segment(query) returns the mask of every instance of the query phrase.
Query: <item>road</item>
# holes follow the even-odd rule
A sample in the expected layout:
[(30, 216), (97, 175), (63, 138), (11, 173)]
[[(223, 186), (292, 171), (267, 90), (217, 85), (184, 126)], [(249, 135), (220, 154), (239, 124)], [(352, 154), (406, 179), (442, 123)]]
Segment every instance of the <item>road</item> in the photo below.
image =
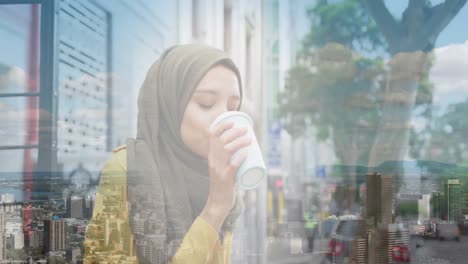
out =
[[(446, 240), (442, 241), (434, 239), (427, 239), (425, 240), (419, 237), (412, 237), (410, 244), (411, 260), (411, 264), (464, 264), (468, 263), (468, 236), (462, 236), (459, 242), (453, 240), (451, 241)], [(291, 245), (285, 242), (279, 243), (270, 247), (268, 264), (321, 264), (324, 257), (327, 246), (327, 241), (323, 240), (324, 241), (316, 241), (316, 246), (314, 246), (314, 252), (305, 254), (291, 254)], [(416, 248), (416, 244), (423, 245)]]
[[(464, 264), (468, 263), (468, 237), (463, 235), (460, 239), (460, 242), (454, 241), (446, 241), (448, 240), (441, 241), (434, 239), (428, 239), (424, 240), (420, 238), (415, 237), (411, 239), (411, 263), (422, 264), (422, 263), (453, 264)], [(416, 243), (421, 240), (423, 244), (422, 247), (416, 248)]]
[(320, 264), (325, 256), (328, 246), (328, 239), (318, 239), (314, 241), (314, 248), (313, 252), (309, 253), (300, 253), (302, 247), (301, 243), (293, 242), (288, 239), (283, 240), (277, 240), (269, 244), (268, 257), (267, 263), (270, 264)]

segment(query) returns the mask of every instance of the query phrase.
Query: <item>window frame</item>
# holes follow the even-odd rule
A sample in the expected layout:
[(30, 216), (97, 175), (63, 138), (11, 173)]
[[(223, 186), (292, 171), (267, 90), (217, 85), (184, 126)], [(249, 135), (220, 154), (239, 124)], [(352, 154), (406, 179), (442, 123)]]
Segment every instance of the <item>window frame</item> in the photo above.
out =
[(55, 67), (56, 54), (54, 42), (56, 25), (55, 8), (56, 4), (54, 0), (4, 0), (0, 5), (27, 5), (38, 4), (40, 9), (39, 60), (39, 92), (9, 93), (0, 94), (0, 98), (17, 97), (33, 97), (35, 96), (39, 98), (39, 104), (38, 145), (0, 146), (0, 151), (24, 149), (38, 149), (38, 159), (34, 174), (36, 179), (46, 175), (51, 176), (58, 172), (57, 167), (57, 156), (56, 152), (57, 140), (57, 130), (55, 129), (57, 124), (57, 101), (58, 95), (56, 82)]

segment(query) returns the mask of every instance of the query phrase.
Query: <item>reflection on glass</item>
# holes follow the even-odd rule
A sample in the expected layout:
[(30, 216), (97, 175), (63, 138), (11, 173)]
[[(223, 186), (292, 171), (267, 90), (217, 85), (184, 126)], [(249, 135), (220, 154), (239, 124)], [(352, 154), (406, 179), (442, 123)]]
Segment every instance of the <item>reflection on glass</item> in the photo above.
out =
[(10, 93), (37, 92), (39, 80), (38, 57), (40, 48), (39, 43), (40, 10), (39, 5), (6, 5), (2, 4), (0, 7), (0, 39), (3, 39), (0, 43), (0, 93)]
[(38, 132), (37, 127), (39, 115), (38, 108), (32, 108), (28, 107), (28, 102), (31, 100), (37, 100), (37, 97), (4, 97), (0, 99), (0, 110), (2, 114), (0, 116), (0, 131), (2, 139), (1, 146), (15, 146), (32, 145), (37, 144), (37, 140)]
[[(36, 146), (38, 142), (39, 112), (39, 74), (40, 6), (36, 4), (24, 5), (10, 5), (0, 4), (0, 57), (0, 148), (0, 199), (0, 260), (25, 260), (27, 253), (23, 249), (32, 245), (32, 222), (34, 215), (32, 207), (22, 202), (30, 201), (35, 190), (34, 176), (38, 160), (38, 150)], [(35, 240), (39, 242), (42, 238), (36, 236)]]
[(24, 168), (25, 164), (25, 160), (28, 159), (34, 164), (36, 164), (38, 155), (37, 149), (30, 149), (27, 159), (24, 150), (19, 149), (17, 150), (6, 150), (0, 151), (0, 194), (4, 194), (9, 193), (14, 195), (14, 201), (23, 201), (23, 191), (32, 191), (31, 172), (33, 171), (25, 171)]
[[(22, 182), (13, 184), (21, 187), (25, 190), (24, 199), (29, 199), (33, 188), (32, 181), (37, 162), (37, 149), (30, 148), (38, 144), (39, 107), (38, 109), (39, 98), (37, 94), (39, 90), (39, 44), (40, 10), (39, 5), (0, 5), (0, 38), (5, 41), (0, 41), (0, 107), (1, 111), (0, 120), (0, 135), (2, 139), (0, 144), (2, 148), (15, 148), (0, 151), (2, 158), (0, 162), (3, 175), (9, 181), (20, 181)], [(18, 93), (29, 93), (29, 96), (17, 96)]]

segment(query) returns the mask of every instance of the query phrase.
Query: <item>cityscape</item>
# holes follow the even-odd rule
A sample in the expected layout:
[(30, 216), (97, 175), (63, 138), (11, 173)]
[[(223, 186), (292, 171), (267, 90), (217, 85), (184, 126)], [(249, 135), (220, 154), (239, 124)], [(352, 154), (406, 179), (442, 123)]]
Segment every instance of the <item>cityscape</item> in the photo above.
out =
[[(275, 181), (276, 186), (272, 188), (271, 206), (273, 217), (269, 221), (268, 230), (270, 237), (279, 237), (291, 231), (295, 210), (301, 211), (299, 219), (308, 209), (311, 216), (318, 213), (330, 215), (326, 217), (312, 217), (306, 221), (315, 222), (311, 229), (317, 229), (313, 243), (319, 244), (326, 232), (326, 223), (331, 219), (338, 219), (337, 235), (342, 227), (344, 235), (340, 237), (331, 235), (328, 246), (320, 256), (324, 259), (354, 263), (391, 263), (399, 256), (401, 262), (411, 262), (411, 241), (418, 237), (435, 236), (430, 232), (434, 225), (441, 230), (447, 225), (455, 224), (459, 232), (455, 238), (459, 240), (463, 234), (468, 233), (465, 216), (467, 208), (466, 201), (467, 178), (455, 179), (439, 179), (435, 187), (421, 190), (421, 185), (413, 185), (394, 175), (386, 175), (375, 173), (368, 173), (358, 176), (359, 191), (351, 210), (329, 208), (318, 210), (323, 201), (327, 206), (333, 203), (329, 200), (311, 202), (314, 206), (305, 206), (308, 202), (305, 197), (300, 201), (302, 208), (295, 208), (281, 197), (284, 188)], [(128, 209), (125, 184), (114, 175), (112, 179), (105, 175), (101, 179), (100, 193), (106, 193), (105, 199), (101, 196), (96, 197), (96, 188), (82, 188), (85, 192), (70, 192), (64, 197), (57, 199), (17, 201), (12, 193), (2, 193), (0, 203), (2, 207), (0, 212), (2, 259), (15, 259), (35, 263), (80, 263), (86, 259), (88, 263), (118, 261), (122, 263), (136, 263), (136, 254), (133, 244), (134, 236), (144, 237), (149, 245), (153, 243), (147, 235), (155, 224), (143, 218), (130, 223), (128, 216)], [(347, 202), (338, 200), (340, 191), (349, 181), (343, 186), (340, 178), (326, 180), (322, 183), (335, 186), (327, 194), (334, 203)], [(142, 200), (137, 206), (142, 214), (151, 213), (146, 209), (151, 202)], [(156, 260), (158, 254), (149, 246), (144, 253), (146, 258)], [(277, 213), (285, 210), (280, 206), (288, 206), (286, 218)], [(307, 251), (308, 243), (304, 241), (299, 252)], [(93, 216), (93, 211), (105, 213)], [(345, 247), (349, 249), (346, 254), (342, 251)], [(292, 256), (300, 253), (288, 252)], [(402, 188), (408, 184), (410, 188)]]

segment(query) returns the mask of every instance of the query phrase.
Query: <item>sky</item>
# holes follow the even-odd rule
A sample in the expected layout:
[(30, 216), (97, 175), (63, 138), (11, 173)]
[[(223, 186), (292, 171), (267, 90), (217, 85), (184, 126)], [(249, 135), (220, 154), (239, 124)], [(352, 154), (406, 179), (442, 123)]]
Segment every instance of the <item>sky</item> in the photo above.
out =
[[(468, 98), (468, 75), (465, 73), (468, 68), (468, 30), (465, 29), (468, 24), (468, 4), (465, 5), (448, 25), (441, 33), (437, 39), (434, 52), (435, 56), (434, 64), (430, 72), (430, 79), (435, 86), (434, 95), (434, 114), (440, 114), (446, 110), (449, 105), (467, 100)], [(317, 0), (297, 0), (303, 7), (303, 11), (298, 14), (297, 32), (305, 35), (309, 31), (310, 25), (305, 13), (307, 7), (313, 6)], [(388, 9), (397, 19), (401, 18), (401, 14), (406, 8), (408, 4), (408, 0), (385, 0)], [(443, 2), (443, 0), (431, 0), (433, 6)], [(331, 2), (341, 0), (328, 0)]]
[[(461, 30), (467, 27), (465, 26), (468, 25), (468, 4), (465, 5), (451, 22), (444, 30), (440, 35), (436, 43), (436, 47), (440, 47), (456, 43), (464, 43), (468, 38), (468, 31)], [(294, 0), (304, 7), (302, 12), (298, 13), (298, 20), (302, 22), (298, 24), (298, 31), (304, 34), (309, 30), (309, 22), (306, 17), (305, 13), (307, 7), (313, 6), (316, 2), (316, 0)], [(392, 14), (397, 18), (401, 18), (402, 13), (406, 8), (409, 0), (385, 0), (387, 7)], [(436, 5), (442, 2), (442, 0), (432, 0), (433, 5)], [(329, 1), (333, 3), (333, 0)]]

